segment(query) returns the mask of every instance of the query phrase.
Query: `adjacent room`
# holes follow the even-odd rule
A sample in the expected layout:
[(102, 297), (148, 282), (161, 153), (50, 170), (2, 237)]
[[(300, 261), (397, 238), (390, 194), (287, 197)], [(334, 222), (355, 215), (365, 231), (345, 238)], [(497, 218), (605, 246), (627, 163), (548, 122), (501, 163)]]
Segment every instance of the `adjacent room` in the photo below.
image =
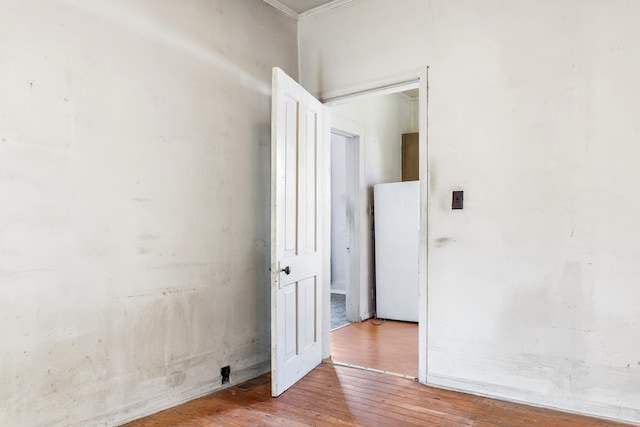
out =
[(336, 363), (377, 369), (418, 378), (418, 240), (420, 201), (418, 167), (418, 89), (407, 90), (379, 94), (376, 90), (360, 99), (331, 106), (331, 360)]
[[(79, 0), (0, 0), (0, 407), (0, 425), (16, 427), (154, 425), (467, 425), (640, 425), (640, 292), (636, 265), (640, 255), (640, 198), (636, 197), (640, 154), (640, 3), (634, 0)], [(365, 362), (336, 359), (334, 333), (385, 319), (414, 326), (415, 353), (391, 356), (395, 367), (360, 366)], [(377, 272), (375, 187), (409, 183), (415, 186), (416, 225), (399, 242), (412, 240), (413, 254), (380, 264), (388, 271)], [(331, 172), (343, 161), (344, 221), (333, 218)], [(345, 327), (331, 331), (331, 295), (343, 295)], [(408, 265), (416, 276), (409, 301), (400, 302), (398, 283), (407, 284)], [(404, 153), (417, 150), (414, 179), (403, 179)], [(342, 157), (331, 159), (331, 133), (342, 139)], [(331, 240), (331, 222), (341, 225), (341, 247)], [(331, 250), (345, 261), (332, 278)], [(409, 358), (416, 371), (398, 372)], [(342, 346), (354, 353), (353, 337)], [(391, 277), (387, 288), (377, 276)], [(387, 204), (410, 206), (405, 199)]]

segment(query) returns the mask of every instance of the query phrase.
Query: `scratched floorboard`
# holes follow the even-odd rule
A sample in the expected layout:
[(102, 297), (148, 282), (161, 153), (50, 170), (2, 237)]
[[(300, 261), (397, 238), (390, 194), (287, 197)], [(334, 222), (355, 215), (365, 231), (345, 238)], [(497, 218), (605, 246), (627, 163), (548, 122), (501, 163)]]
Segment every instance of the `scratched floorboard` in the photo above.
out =
[(625, 425), (617, 423), (555, 411), (516, 404), (428, 387), (403, 378), (328, 364), (322, 364), (277, 399), (271, 397), (268, 376), (263, 377), (263, 381), (245, 391), (238, 387), (233, 387), (133, 422), (125, 425), (131, 427), (171, 426), (176, 427), (217, 426), (434, 426), (502, 426), (612, 427)]

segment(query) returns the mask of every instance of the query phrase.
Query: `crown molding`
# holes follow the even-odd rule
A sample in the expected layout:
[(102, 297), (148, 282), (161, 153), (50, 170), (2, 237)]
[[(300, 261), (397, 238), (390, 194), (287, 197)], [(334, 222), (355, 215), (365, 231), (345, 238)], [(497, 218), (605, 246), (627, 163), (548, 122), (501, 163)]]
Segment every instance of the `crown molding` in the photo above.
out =
[(266, 3), (277, 9), (284, 14), (292, 18), (297, 19), (298, 19), (299, 15), (299, 14), (292, 9), (278, 1), (279, 0), (262, 0)]
[(325, 13), (335, 8), (347, 5), (355, 0), (335, 0), (323, 5), (318, 6), (314, 8), (299, 14), (295, 11), (279, 1), (280, 0), (262, 0), (266, 3), (277, 9), (284, 14), (296, 20), (303, 20), (319, 14)]
[(319, 14), (325, 13), (331, 10), (348, 4), (353, 2), (355, 0), (335, 0), (331, 2), (317, 7), (316, 7), (305, 12), (299, 14), (297, 18), (299, 20), (303, 20)]

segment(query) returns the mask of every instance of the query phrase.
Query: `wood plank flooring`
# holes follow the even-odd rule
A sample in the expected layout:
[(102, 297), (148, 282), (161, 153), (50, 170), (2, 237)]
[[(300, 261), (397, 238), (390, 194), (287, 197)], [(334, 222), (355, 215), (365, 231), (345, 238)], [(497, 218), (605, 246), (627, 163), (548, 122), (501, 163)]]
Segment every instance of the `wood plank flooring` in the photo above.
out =
[(389, 375), (328, 364), (322, 364), (278, 398), (271, 398), (269, 375), (262, 376), (245, 392), (238, 386), (187, 403), (125, 425), (129, 427), (172, 426), (177, 427), (215, 426), (468, 426), (496, 427), (501, 426), (614, 427), (623, 424), (469, 395), (427, 387), (413, 381)]
[(349, 325), (331, 332), (331, 356), (333, 361), (372, 368), (417, 377), (418, 373), (418, 323), (392, 321), (388, 320), (376, 326), (377, 322), (383, 322), (377, 319)]

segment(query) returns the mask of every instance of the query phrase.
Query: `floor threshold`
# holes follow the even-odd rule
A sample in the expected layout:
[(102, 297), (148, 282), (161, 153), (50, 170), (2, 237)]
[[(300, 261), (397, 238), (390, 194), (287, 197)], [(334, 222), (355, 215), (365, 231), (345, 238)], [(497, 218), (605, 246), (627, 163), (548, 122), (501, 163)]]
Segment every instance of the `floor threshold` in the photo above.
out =
[(417, 382), (418, 378), (413, 376), (394, 372), (380, 369), (374, 368), (353, 364), (335, 361), (328, 359), (323, 361), (324, 364), (331, 364), (337, 366), (346, 367), (370, 372), (374, 372), (382, 374), (389, 375), (406, 379)]

